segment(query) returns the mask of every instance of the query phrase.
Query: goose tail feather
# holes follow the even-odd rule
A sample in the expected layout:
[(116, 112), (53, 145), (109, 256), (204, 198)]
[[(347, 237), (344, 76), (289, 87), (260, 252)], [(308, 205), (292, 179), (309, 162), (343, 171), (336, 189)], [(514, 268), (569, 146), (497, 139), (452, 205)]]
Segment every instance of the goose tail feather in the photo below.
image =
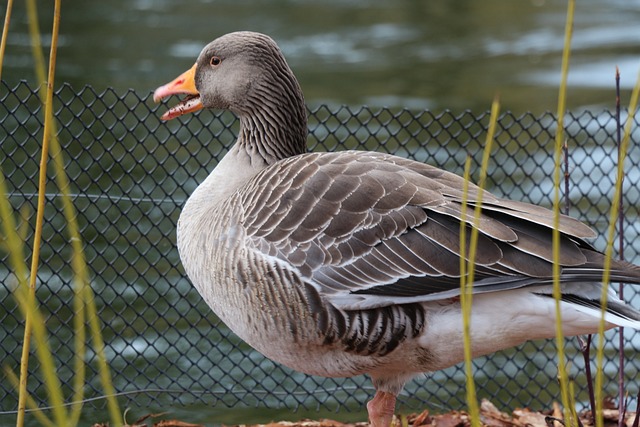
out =
[[(607, 323), (620, 327), (625, 327), (640, 330), (640, 311), (633, 308), (617, 298), (610, 295), (607, 301), (604, 318)], [(602, 305), (600, 299), (592, 299), (570, 294), (562, 296), (562, 300), (570, 305), (577, 310), (589, 315), (599, 318), (602, 318)]]

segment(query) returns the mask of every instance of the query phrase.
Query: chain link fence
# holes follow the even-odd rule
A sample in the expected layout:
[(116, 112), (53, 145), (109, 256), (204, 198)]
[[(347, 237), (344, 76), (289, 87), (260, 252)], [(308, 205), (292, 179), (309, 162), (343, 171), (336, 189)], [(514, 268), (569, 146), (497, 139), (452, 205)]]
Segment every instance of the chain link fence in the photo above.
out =
[[(250, 406), (299, 409), (360, 410), (374, 392), (367, 378), (331, 379), (303, 375), (270, 362), (238, 340), (210, 311), (184, 276), (176, 249), (175, 226), (183, 203), (236, 139), (237, 123), (232, 114), (206, 111), (163, 124), (158, 117), (166, 107), (153, 104), (150, 94), (61, 86), (54, 95), (58, 133), (91, 276), (114, 383), (128, 406), (187, 405), (200, 403), (237, 408)], [(489, 114), (413, 111), (318, 105), (309, 110), (309, 149), (326, 151), (352, 149), (384, 151), (435, 165), (460, 174), (466, 157), (471, 156), (477, 179)], [(497, 195), (551, 207), (553, 196), (553, 152), (556, 121), (553, 114), (504, 113), (500, 116), (489, 174), (488, 189)], [(570, 112), (565, 119), (569, 160), (568, 179), (570, 214), (594, 226), (603, 237), (607, 229), (617, 165), (616, 122), (613, 112)], [(32, 242), (43, 119), (37, 89), (24, 82), (10, 85), (3, 81), (0, 85), (0, 163), (8, 185), (8, 194), (26, 242)], [(60, 377), (67, 388), (73, 378), (72, 357), (73, 276), (70, 261), (71, 252), (58, 189), (50, 171), (37, 295), (45, 314)], [(489, 398), (500, 407), (547, 407), (558, 396), (554, 344), (546, 341), (537, 341), (474, 361), (479, 396)], [(399, 399), (405, 407), (457, 408), (465, 406), (464, 373), (459, 366), (413, 380)], [(625, 259), (640, 262), (640, 128), (637, 117), (627, 160), (623, 196), (625, 223), (622, 233)], [(5, 245), (0, 246), (0, 361), (17, 372), (24, 323), (11, 292), (14, 286)], [(640, 333), (628, 330), (623, 333), (628, 394), (635, 396), (638, 391)], [(618, 371), (618, 331), (607, 333), (604, 392), (615, 396)], [(587, 402), (584, 362), (577, 341), (570, 338), (568, 351), (579, 402)], [(17, 396), (6, 377), (0, 373), (0, 411), (16, 410)], [(29, 389), (39, 403), (44, 403), (45, 392), (36, 358), (32, 358)], [(89, 352), (87, 398), (101, 396), (95, 354)], [(640, 308), (639, 291), (627, 286), (624, 297)], [(602, 251), (607, 243), (602, 236), (593, 243)]]

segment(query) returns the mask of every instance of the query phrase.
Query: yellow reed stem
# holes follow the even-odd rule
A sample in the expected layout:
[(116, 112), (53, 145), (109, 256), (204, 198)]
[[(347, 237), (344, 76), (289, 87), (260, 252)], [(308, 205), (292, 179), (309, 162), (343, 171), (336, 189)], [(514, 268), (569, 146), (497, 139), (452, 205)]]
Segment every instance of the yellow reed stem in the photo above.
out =
[[(61, 384), (59, 379), (56, 374), (56, 369), (54, 359), (48, 345), (47, 334), (45, 327), (45, 321), (37, 307), (36, 298), (31, 288), (18, 287), (14, 293), (18, 302), (21, 311), (24, 317), (32, 320), (32, 330), (36, 344), (36, 350), (41, 367), (45, 387), (47, 391), (55, 422), (59, 426), (67, 426), (69, 418), (64, 405), (61, 389)], [(26, 404), (26, 392), (24, 398)]]
[[(0, 170), (0, 216), (3, 226), (3, 232), (6, 240), (6, 244), (13, 271), (15, 272), (18, 289), (23, 289), (27, 286), (26, 282), (28, 275), (28, 269), (23, 256), (23, 245), (17, 230), (13, 215), (13, 210), (6, 195), (8, 194), (4, 178), (4, 174)], [(15, 380), (15, 385), (18, 390), (24, 389), (23, 402), (19, 402), (16, 422), (18, 427), (22, 427), (24, 424), (25, 404), (30, 398), (26, 392), (26, 377), (17, 378), (14, 373)], [(5, 371), (9, 369), (5, 365)], [(24, 356), (25, 347), (22, 355)], [(23, 366), (21, 363), (21, 371)]]
[[(42, 425), (46, 427), (56, 427), (54, 423), (47, 417), (44, 414), (38, 407), (38, 405), (33, 398), (29, 395), (27, 395), (27, 405), (33, 410), (33, 414), (37, 421)], [(4, 366), (4, 370), (7, 377), (11, 383), (13, 387), (17, 389), (19, 386), (19, 379), (13, 371), (6, 366)]]
[[(75, 343), (73, 402), (81, 402), (84, 396), (85, 368), (84, 356), (86, 352), (85, 341), (85, 319), (88, 313), (91, 332), (97, 357), (100, 376), (104, 391), (106, 396), (112, 424), (121, 426), (122, 422), (108, 365), (104, 351), (104, 344), (92, 290), (89, 285), (89, 276), (84, 255), (82, 242), (76, 218), (75, 210), (69, 192), (70, 187), (64, 166), (64, 157), (57, 136), (55, 122), (51, 120), (52, 126), (50, 135), (51, 157), (53, 161), (58, 188), (60, 189), (63, 208), (72, 249), (72, 264), (75, 279), (74, 316), (74, 345)], [(40, 33), (37, 23), (37, 8), (35, 0), (27, 0), (27, 6), (30, 18), (30, 32), (37, 75), (42, 83), (44, 82), (44, 58), (40, 44)], [(82, 405), (78, 404), (73, 407), (68, 424), (73, 425), (77, 423), (81, 414)], [(43, 103), (47, 100), (41, 95)]]
[(482, 190), (485, 189), (488, 166), (498, 118), (500, 106), (499, 100), (495, 98), (492, 104), (489, 128), (487, 133), (480, 173), (478, 184), (481, 190), (478, 195), (474, 213), (474, 226), (471, 231), (470, 249), (469, 258), (469, 276), (471, 285), (474, 279), (475, 255), (477, 250), (477, 244), (479, 232), (478, 227), (482, 208), (483, 194)]
[(26, 387), (28, 374), (28, 364), (32, 330), (36, 335), (38, 353), (43, 370), (44, 379), (49, 395), (56, 423), (62, 425), (69, 420), (63, 406), (63, 400), (59, 380), (55, 375), (55, 367), (47, 344), (43, 321), (36, 307), (35, 294), (44, 216), (46, 185), (47, 179), (46, 174), (53, 113), (53, 83), (55, 79), (55, 68), (60, 17), (61, 0), (56, 0), (54, 4), (54, 13), (50, 57), (44, 105), (45, 110), (43, 140), (40, 165), (38, 198), (31, 268), (28, 286), (28, 290), (24, 291), (24, 287), (19, 287), (16, 293), (22, 311), (25, 316), (25, 328), (21, 361), (17, 426), (22, 427), (24, 423), (24, 419), (27, 393)]
[(472, 427), (480, 427), (479, 411), (473, 374), (471, 339), (471, 333), (470, 329), (472, 302), (472, 282), (469, 277), (467, 261), (466, 235), (467, 217), (468, 187), (469, 187), (471, 158), (467, 156), (464, 169), (464, 181), (461, 211), (460, 234), (460, 283), (461, 287), (460, 300), (460, 304), (463, 317), (463, 336), (464, 348), (466, 387), (466, 396)]
[(463, 330), (467, 400), (472, 427), (480, 427), (480, 416), (472, 370), (471, 325), (471, 318), (475, 262), (478, 238), (478, 226), (480, 219), (482, 202), (492, 144), (494, 139), (499, 111), (499, 102), (496, 97), (492, 104), (489, 127), (486, 138), (478, 185), (480, 189), (476, 198), (473, 202), (475, 206), (473, 224), (471, 231), (468, 254), (466, 248), (466, 222), (469, 178), (470, 172), (470, 158), (465, 162), (463, 197), (461, 212), (462, 219), (460, 230), (460, 250), (461, 258), (460, 262), (461, 284), (461, 308), (463, 315)]
[[(82, 402), (84, 395), (84, 386), (86, 375), (86, 367), (84, 357), (86, 353), (85, 306), (86, 295), (89, 284), (88, 274), (74, 208), (69, 195), (69, 183), (64, 166), (64, 160), (58, 138), (56, 122), (51, 119), (51, 134), (50, 147), (51, 157), (54, 162), (54, 167), (57, 184), (60, 191), (64, 214), (67, 224), (67, 228), (72, 246), (72, 263), (75, 280), (75, 294), (73, 302), (74, 310), (74, 360), (73, 393), (72, 402)], [(46, 93), (42, 90), (45, 80), (45, 61), (40, 41), (41, 39), (37, 14), (37, 6), (35, 0), (26, 0), (27, 10), (29, 18), (29, 29), (36, 74), (41, 87), (40, 94), (42, 104), (46, 103)], [(68, 425), (76, 425), (81, 415), (82, 405), (73, 405)]]
[(2, 38), (0, 40), (0, 78), (1, 80), (2, 71), (4, 60), (4, 56), (6, 48), (7, 39), (10, 22), (11, 14), (12, 12), (13, 0), (7, 0), (7, 6), (2, 34)]
[(569, 0), (568, 4), (562, 61), (561, 80), (559, 91), (557, 111), (557, 127), (554, 157), (555, 161), (554, 176), (554, 203), (553, 207), (554, 215), (552, 240), (553, 252), (553, 293), (555, 301), (556, 327), (556, 344), (558, 356), (558, 369), (565, 422), (569, 427), (577, 420), (572, 420), (570, 406), (569, 390), (564, 348), (564, 342), (561, 313), (560, 261), (560, 234), (559, 230), (560, 210), (560, 197), (562, 152), (564, 143), (564, 118), (566, 107), (566, 94), (567, 82), (575, 6), (575, 0)]
[(90, 289), (87, 295), (89, 298), (87, 306), (88, 316), (95, 351), (98, 359), (99, 371), (103, 391), (107, 400), (107, 405), (111, 421), (115, 427), (123, 425), (123, 420), (116, 397), (116, 392), (112, 382), (108, 365), (104, 351), (104, 342), (102, 338), (99, 319)]
[(28, 270), (22, 253), (23, 245), (17, 232), (17, 228), (13, 214), (13, 210), (6, 196), (8, 194), (3, 173), (0, 166), (0, 219), (2, 219), (3, 231), (6, 240), (6, 244), (10, 260), (17, 279), (18, 286), (23, 285), (28, 277)]
[[(617, 175), (614, 195), (610, 212), (610, 217), (608, 229), (608, 243), (605, 252), (605, 261), (602, 281), (603, 285), (601, 299), (602, 310), (598, 333), (599, 338), (597, 349), (597, 370), (595, 380), (596, 420), (596, 427), (603, 427), (603, 396), (604, 370), (603, 366), (604, 358), (604, 342), (605, 322), (604, 318), (606, 311), (610, 272), (616, 226), (622, 194), (622, 186), (624, 174), (624, 163), (629, 146), (632, 128), (635, 115), (638, 105), (640, 94), (640, 71), (632, 91), (624, 133), (619, 152), (619, 162), (617, 166)], [(624, 369), (621, 365), (618, 369)], [(625, 350), (621, 348), (620, 351)]]
[[(35, 0), (26, 0), (27, 11), (29, 32), (35, 71), (37, 80), (41, 87), (45, 86), (46, 79), (45, 70), (46, 70), (45, 65), (46, 63), (41, 44), (41, 36), (38, 23), (37, 6)], [(41, 102), (44, 103), (46, 99), (46, 91), (44, 92), (40, 91)], [(55, 122), (52, 123), (55, 130)], [(55, 131), (53, 135), (58, 134)]]

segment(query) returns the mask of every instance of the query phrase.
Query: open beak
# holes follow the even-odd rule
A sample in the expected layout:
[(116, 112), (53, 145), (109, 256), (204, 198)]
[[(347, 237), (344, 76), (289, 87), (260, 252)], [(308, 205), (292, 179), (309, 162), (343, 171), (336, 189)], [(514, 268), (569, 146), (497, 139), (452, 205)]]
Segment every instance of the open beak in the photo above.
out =
[(195, 77), (196, 65), (195, 65), (172, 81), (156, 89), (153, 96), (154, 101), (158, 102), (163, 99), (172, 95), (187, 95), (187, 97), (166, 112), (161, 118), (163, 120), (170, 120), (179, 116), (199, 110), (203, 108), (200, 98), (200, 95), (195, 86)]

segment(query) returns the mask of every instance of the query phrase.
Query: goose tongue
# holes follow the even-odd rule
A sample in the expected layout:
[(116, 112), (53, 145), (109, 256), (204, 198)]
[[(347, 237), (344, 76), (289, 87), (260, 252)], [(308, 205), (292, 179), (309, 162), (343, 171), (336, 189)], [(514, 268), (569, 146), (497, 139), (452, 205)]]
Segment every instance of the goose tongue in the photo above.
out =
[(169, 120), (187, 113), (194, 112), (203, 108), (198, 91), (195, 86), (195, 77), (196, 65), (195, 65), (172, 81), (156, 89), (153, 96), (154, 101), (158, 102), (163, 99), (172, 95), (186, 94), (188, 96), (176, 105), (170, 108), (161, 118), (163, 120)]

